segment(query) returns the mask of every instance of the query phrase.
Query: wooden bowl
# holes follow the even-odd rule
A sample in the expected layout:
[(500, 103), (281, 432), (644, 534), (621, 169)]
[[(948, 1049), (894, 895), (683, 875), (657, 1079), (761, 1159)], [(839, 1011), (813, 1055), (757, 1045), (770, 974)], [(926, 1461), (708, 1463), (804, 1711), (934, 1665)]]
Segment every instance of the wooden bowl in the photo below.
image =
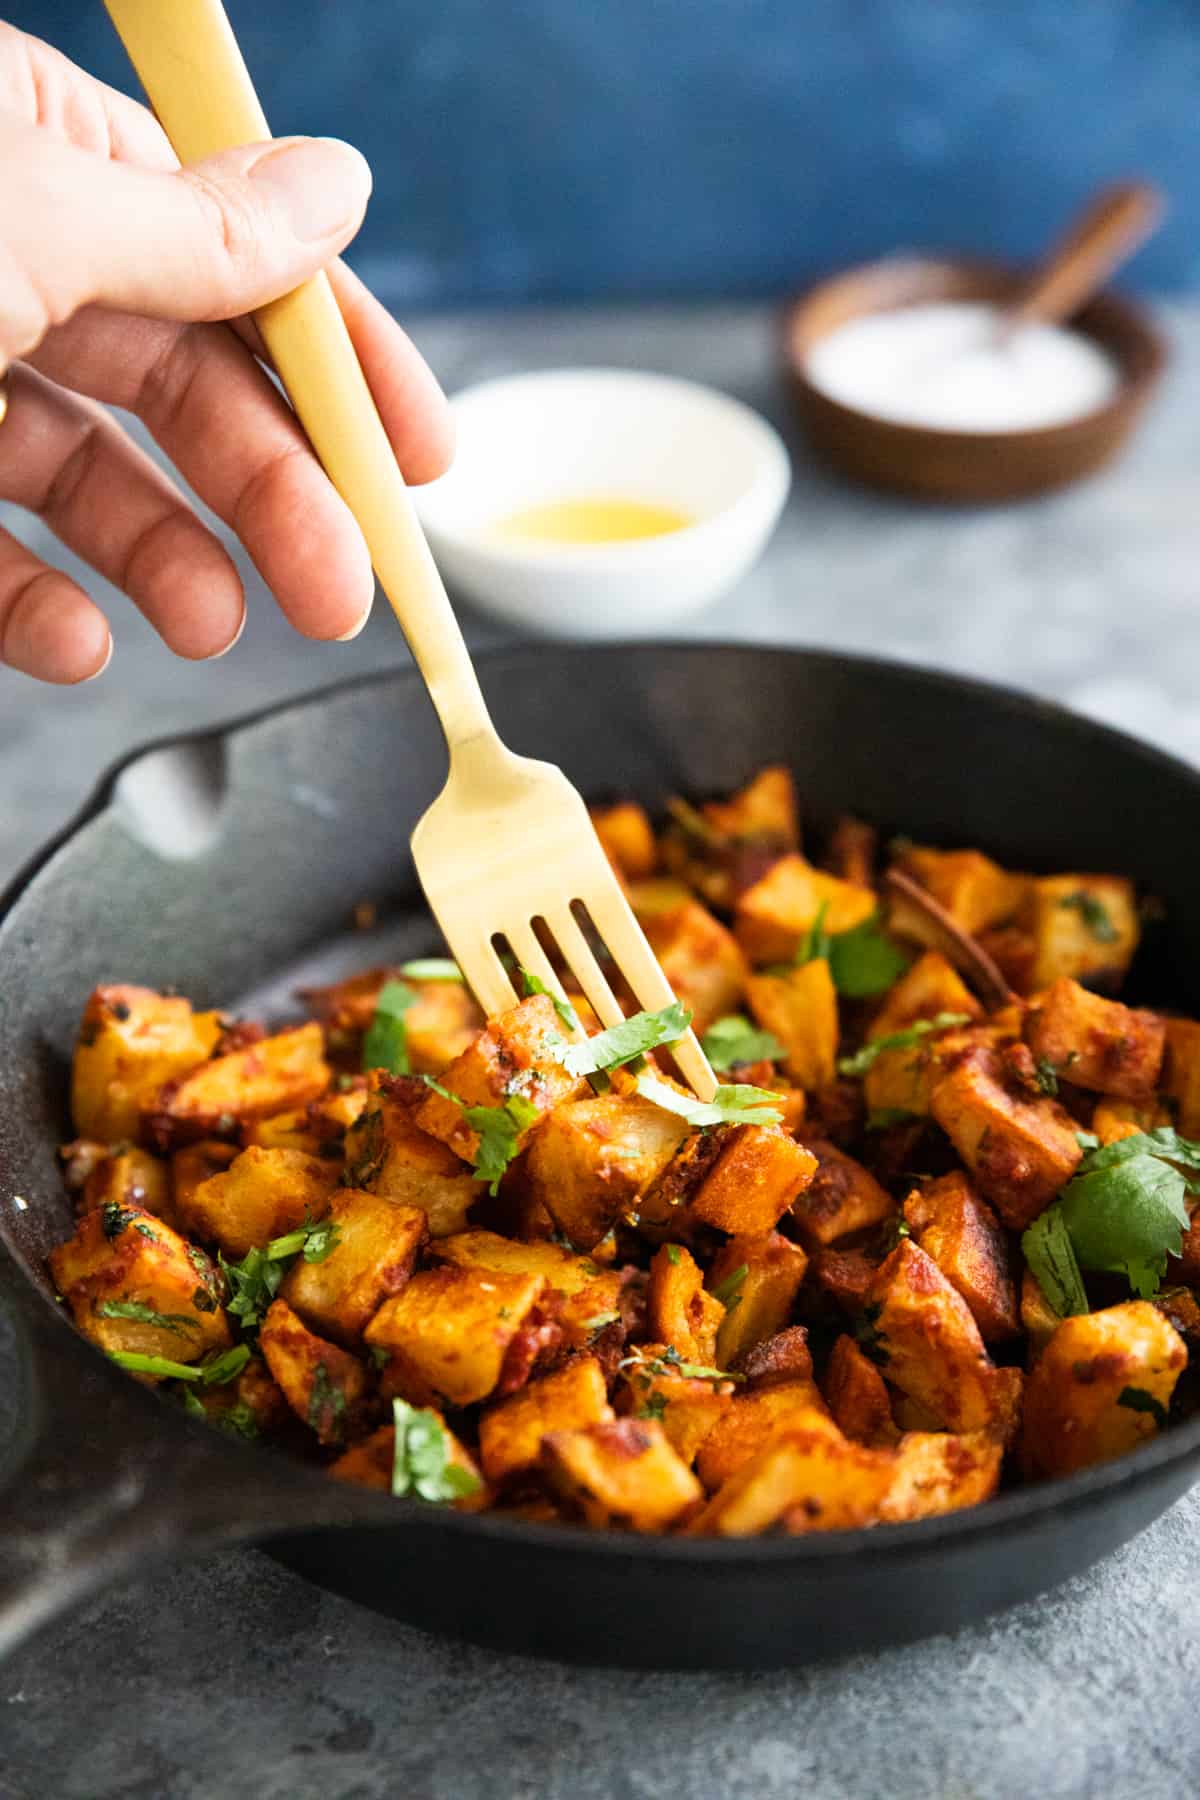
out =
[(964, 432), (892, 422), (834, 400), (812, 384), (804, 370), (811, 345), (852, 318), (920, 303), (953, 300), (1008, 301), (1026, 278), (1021, 270), (978, 260), (895, 257), (857, 268), (816, 285), (789, 310), (785, 324), (785, 348), (797, 410), (808, 437), (819, 454), (845, 474), (868, 485), (939, 500), (981, 502), (1013, 499), (1063, 486), (1101, 467), (1117, 453), (1135, 424), (1167, 361), (1165, 342), (1141, 308), (1109, 292), (1095, 297), (1071, 323), (1103, 348), (1117, 364), (1121, 380), (1108, 403), (1063, 425), (1002, 432)]

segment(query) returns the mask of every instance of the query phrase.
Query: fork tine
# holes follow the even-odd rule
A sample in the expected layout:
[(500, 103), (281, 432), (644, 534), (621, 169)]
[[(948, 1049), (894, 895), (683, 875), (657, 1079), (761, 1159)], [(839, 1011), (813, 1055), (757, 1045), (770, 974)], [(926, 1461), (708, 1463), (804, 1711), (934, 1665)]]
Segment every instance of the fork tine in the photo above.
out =
[(543, 914), (554, 938), (603, 1026), (607, 1027), (620, 1023), (625, 1015), (574, 917), (567, 907)]
[(460, 933), (453, 937), (444, 932), (450, 949), (479, 1005), (487, 1017), (492, 1017), (516, 1005), (519, 997), (514, 984), (508, 975), (493, 944), (487, 939), (469, 938)]
[[(531, 974), (537, 976), (552, 995), (569, 1005), (569, 1000), (563, 986), (531, 925), (523, 925), (518, 927), (507, 926), (503, 933), (522, 967)], [(573, 1036), (582, 1036), (584, 1032), (580, 1029)]]
[[(660, 965), (627, 901), (614, 884), (610, 893), (606, 881), (604, 889), (585, 900), (592, 921), (641, 1007), (654, 1012), (669, 1004), (675, 997)], [(702, 1100), (711, 1100), (718, 1083), (693, 1031), (689, 1031), (671, 1046), (671, 1054), (688, 1083)]]

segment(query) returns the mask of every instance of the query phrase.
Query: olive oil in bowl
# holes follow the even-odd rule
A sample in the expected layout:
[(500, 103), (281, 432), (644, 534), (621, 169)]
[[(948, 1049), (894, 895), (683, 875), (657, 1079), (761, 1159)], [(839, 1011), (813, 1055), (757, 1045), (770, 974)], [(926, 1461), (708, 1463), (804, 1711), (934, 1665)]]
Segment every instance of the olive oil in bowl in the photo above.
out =
[(520, 509), (493, 523), (489, 534), (507, 541), (571, 545), (609, 544), (661, 537), (693, 525), (693, 518), (677, 509), (614, 495), (558, 500)]

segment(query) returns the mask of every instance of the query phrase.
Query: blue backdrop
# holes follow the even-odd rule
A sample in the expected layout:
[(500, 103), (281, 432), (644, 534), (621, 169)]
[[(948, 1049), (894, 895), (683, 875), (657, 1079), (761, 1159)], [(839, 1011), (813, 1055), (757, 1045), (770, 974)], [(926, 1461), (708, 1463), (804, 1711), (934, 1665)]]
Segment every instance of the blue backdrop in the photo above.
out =
[[(611, 295), (773, 293), (837, 264), (899, 246), (950, 246), (1024, 254), (1039, 246), (1094, 183), (1135, 172), (1159, 179), (1174, 202), (1170, 222), (1131, 270), (1132, 281), (1171, 290), (1200, 286), (1200, 0), (648, 0), (230, 0), (230, 10), (275, 130), (344, 135), (365, 150), (376, 172), (375, 200), (352, 260), (397, 305)], [(131, 75), (98, 0), (0, 0), (0, 15), (49, 39), (105, 79), (131, 88)]]

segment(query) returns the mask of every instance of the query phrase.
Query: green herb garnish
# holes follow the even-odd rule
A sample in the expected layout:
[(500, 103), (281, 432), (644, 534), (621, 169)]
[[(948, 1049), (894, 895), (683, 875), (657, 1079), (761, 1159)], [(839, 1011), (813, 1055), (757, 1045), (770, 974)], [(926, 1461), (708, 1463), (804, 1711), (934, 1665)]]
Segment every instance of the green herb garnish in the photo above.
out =
[(184, 1315), (168, 1315), (158, 1312), (141, 1302), (131, 1301), (104, 1300), (97, 1303), (94, 1310), (101, 1317), (128, 1319), (160, 1328), (177, 1335), (185, 1329), (195, 1329), (196, 1321)]
[(745, 1016), (734, 1014), (716, 1020), (703, 1037), (702, 1047), (714, 1071), (723, 1072), (739, 1064), (750, 1064), (765, 1060), (776, 1061), (785, 1055), (785, 1048), (771, 1032), (757, 1029)]
[(1136, 1387), (1125, 1387), (1118, 1396), (1118, 1404), (1137, 1412), (1149, 1414), (1159, 1429), (1166, 1429), (1168, 1425), (1168, 1411), (1157, 1398), (1146, 1390)]
[(1200, 1169), (1200, 1144), (1180, 1137), (1172, 1128), (1165, 1127), (1095, 1147), (1088, 1146), (1077, 1172), (1060, 1197), (1064, 1221), (1081, 1267), (1125, 1274), (1135, 1295), (1152, 1298), (1165, 1274), (1167, 1257), (1179, 1254), (1190, 1216), (1184, 1194), (1200, 1191), (1200, 1178), (1175, 1166), (1182, 1163), (1187, 1171)]
[(838, 992), (850, 998), (867, 998), (880, 994), (890, 988), (909, 966), (909, 960), (882, 931), (878, 914), (851, 930), (832, 936), (829, 940), (828, 959), (831, 975)]
[(1035, 1064), (1035, 1079), (1039, 1092), (1050, 1097), (1056, 1097), (1059, 1091), (1058, 1072), (1054, 1064), (1047, 1057), (1038, 1057)]
[(1055, 1201), (1024, 1232), (1021, 1242), (1023, 1254), (1042, 1292), (1053, 1311), (1061, 1318), (1088, 1313), (1089, 1306), (1078, 1262), (1060, 1203)]
[(407, 1031), (404, 1015), (415, 1004), (417, 997), (402, 981), (390, 980), (384, 983), (377, 998), (374, 1016), (365, 1036), (363, 1047), (363, 1069), (382, 1069), (391, 1074), (406, 1074), (410, 1072), (407, 1044)]
[(700, 1128), (724, 1123), (769, 1125), (780, 1123), (782, 1116), (777, 1104), (779, 1096), (769, 1091), (745, 1084), (720, 1085), (711, 1102), (701, 1102), (692, 1095), (680, 1093), (645, 1072), (637, 1077), (637, 1092), (663, 1109), (683, 1118), (693, 1127)]
[(270, 1262), (286, 1261), (300, 1253), (307, 1263), (322, 1263), (338, 1244), (340, 1235), (335, 1220), (326, 1219), (319, 1221), (307, 1221), (296, 1230), (269, 1241), (264, 1254)]
[(823, 900), (819, 905), (813, 920), (801, 941), (794, 960), (799, 967), (816, 960), (829, 959), (832, 939), (825, 929), (825, 922), (829, 908), (829, 900)]
[(564, 1027), (571, 1031), (581, 1030), (581, 1025), (577, 1012), (570, 1002), (554, 993), (538, 976), (522, 967), (520, 971), (524, 997), (543, 995), (550, 998), (557, 1014)]
[(123, 1208), (116, 1202), (108, 1202), (101, 1208), (101, 1226), (104, 1236), (110, 1240), (116, 1238), (127, 1226), (136, 1222), (139, 1214)]
[(207, 1385), (222, 1385), (235, 1377), (249, 1360), (250, 1352), (246, 1345), (238, 1345), (200, 1364), (184, 1364), (164, 1358), (140, 1353), (117, 1351), (108, 1351), (109, 1359), (128, 1371), (187, 1381), (202, 1381)]
[(397, 1397), (393, 1402), (395, 1439), (391, 1491), (395, 1497), (412, 1496), (431, 1503), (451, 1503), (478, 1492), (481, 1483), (473, 1472), (451, 1461), (451, 1445), (446, 1429), (433, 1411), (413, 1407)]
[(870, 1069), (879, 1056), (888, 1052), (916, 1046), (927, 1036), (970, 1022), (969, 1015), (942, 1011), (930, 1019), (916, 1021), (913, 1025), (870, 1041), (854, 1055), (840, 1059), (837, 1066), (838, 1072), (844, 1076), (862, 1076)]
[(681, 1259), (681, 1251), (679, 1246), (674, 1244), (667, 1244), (666, 1249), (668, 1261), (672, 1266), (679, 1266)]
[(711, 1290), (713, 1297), (725, 1306), (727, 1314), (732, 1313), (741, 1302), (741, 1290), (748, 1272), (748, 1265), (743, 1264), (737, 1268), (716, 1287)]
[(1114, 926), (1107, 907), (1093, 894), (1084, 889), (1079, 889), (1058, 901), (1060, 908), (1077, 910), (1092, 937), (1101, 944), (1118, 942), (1120, 934)]
[(326, 1365), (323, 1361), (316, 1365), (307, 1411), (307, 1422), (323, 1441), (340, 1441), (345, 1432), (346, 1398), (340, 1387), (330, 1379)]
[(686, 1379), (739, 1382), (745, 1379), (741, 1374), (723, 1371), (712, 1367), (684, 1361), (675, 1347), (669, 1345), (660, 1354), (648, 1358), (639, 1347), (617, 1365), (622, 1369), (632, 1367), (644, 1370), (649, 1376), (675, 1374)]
[(401, 965), (400, 974), (411, 981), (439, 982), (464, 984), (465, 979), (457, 964), (452, 959), (431, 957), (413, 960)]
[(634, 1416), (639, 1419), (645, 1419), (661, 1421), (664, 1416), (667, 1405), (667, 1397), (660, 1392), (652, 1392), (636, 1410)]
[(687, 1032), (692, 1013), (676, 1000), (658, 1012), (640, 1012), (582, 1041), (565, 1044), (555, 1049), (556, 1060), (571, 1073), (581, 1075), (610, 1070), (634, 1061), (652, 1049), (675, 1042)]

